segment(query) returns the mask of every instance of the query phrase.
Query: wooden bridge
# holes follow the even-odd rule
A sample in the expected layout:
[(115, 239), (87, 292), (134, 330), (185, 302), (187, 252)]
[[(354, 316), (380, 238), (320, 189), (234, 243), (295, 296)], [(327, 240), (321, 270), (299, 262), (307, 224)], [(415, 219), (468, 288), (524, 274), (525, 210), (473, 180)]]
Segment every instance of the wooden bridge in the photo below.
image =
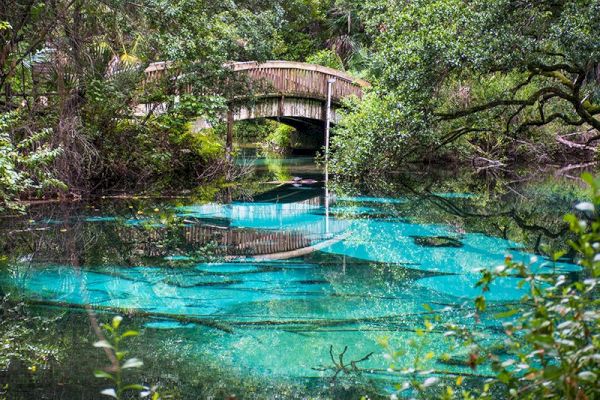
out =
[[(326, 115), (326, 105), (328, 81), (334, 78), (335, 82), (332, 86), (332, 99), (331, 120), (332, 124), (338, 121), (336, 110), (340, 106), (343, 99), (351, 96), (362, 97), (364, 89), (370, 86), (368, 82), (355, 78), (344, 72), (317, 65), (298, 62), (280, 61), (269, 61), (264, 63), (252, 62), (234, 62), (226, 65), (242, 80), (246, 80), (248, 84), (248, 93), (242, 93), (229, 100), (230, 111), (221, 118), (230, 125), (235, 121), (263, 118), (274, 119), (300, 129), (308, 128), (322, 130)], [(168, 67), (167, 62), (152, 63), (146, 70), (147, 79), (155, 79), (163, 75)], [(194, 122), (194, 131), (210, 127), (209, 121), (199, 119)]]

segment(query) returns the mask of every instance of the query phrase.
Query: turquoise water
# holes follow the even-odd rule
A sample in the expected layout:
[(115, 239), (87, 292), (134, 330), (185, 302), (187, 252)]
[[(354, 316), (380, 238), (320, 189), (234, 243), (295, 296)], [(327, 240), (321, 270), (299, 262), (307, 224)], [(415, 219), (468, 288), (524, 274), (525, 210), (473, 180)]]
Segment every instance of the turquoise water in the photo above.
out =
[[(481, 269), (502, 265), (507, 255), (541, 273), (577, 273), (579, 267), (565, 260), (554, 264), (532, 251), (531, 244), (510, 240), (441, 218), (426, 207), (418, 213), (431, 218), (415, 218), (415, 200), (406, 196), (388, 197), (349, 194), (332, 196), (326, 201), (321, 184), (297, 188), (290, 185), (271, 186), (254, 198), (260, 201), (207, 202), (188, 199), (167, 202), (151, 201), (141, 204), (124, 201), (108, 201), (46, 215), (46, 209), (21, 222), (18, 235), (40, 248), (20, 247), (14, 241), (10, 261), (0, 277), (3, 292), (14, 292), (34, 303), (75, 309), (91, 303), (100, 312), (144, 312), (137, 325), (152, 346), (167, 346), (201, 369), (203, 364), (217, 365), (240, 380), (249, 379), (265, 382), (267, 388), (283, 382), (297, 387), (293, 397), (330, 390), (333, 365), (329, 349), (337, 358), (346, 346), (345, 362), (369, 357), (358, 364), (360, 372), (343, 376), (347, 387), (359, 384), (382, 396), (389, 395), (402, 377), (391, 373), (379, 341), (386, 337), (395, 348), (407, 352), (397, 369), (409, 368), (420, 347), (437, 355), (420, 366), (428, 375), (449, 376), (473, 373), (464, 362), (449, 363), (441, 358), (442, 353), (464, 361), (465, 353), (445, 337), (443, 323), (452, 322), (476, 326), (484, 341), (501, 343), (500, 321), (493, 316), (524, 296), (527, 288), (517, 289), (518, 278), (500, 278), (485, 295), (490, 307), (477, 323), (474, 319), (472, 302), (482, 291), (474, 287)], [(469, 205), (479, 197), (470, 192), (437, 192), (435, 196)], [(416, 332), (431, 322), (435, 325), (424, 337)], [(476, 375), (486, 377), (491, 372), (481, 368)], [(350, 391), (350, 399), (361, 393)], [(259, 392), (258, 399), (268, 392)]]

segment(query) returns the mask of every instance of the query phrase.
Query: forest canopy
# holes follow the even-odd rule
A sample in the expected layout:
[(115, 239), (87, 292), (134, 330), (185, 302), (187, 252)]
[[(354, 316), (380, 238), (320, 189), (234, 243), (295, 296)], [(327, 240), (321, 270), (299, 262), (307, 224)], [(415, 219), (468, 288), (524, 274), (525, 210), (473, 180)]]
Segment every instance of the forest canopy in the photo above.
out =
[[(595, 143), (600, 125), (600, 44), (596, 36), (600, 26), (600, 4), (595, 1), (417, 1), (406, 2), (369, 2), (362, 11), (372, 44), (373, 62), (370, 67), (370, 77), (377, 87), (367, 100), (357, 105), (338, 131), (336, 169), (339, 173), (373, 172), (394, 168), (407, 161), (441, 158), (463, 159), (477, 156), (487, 160), (502, 161), (518, 159), (530, 147), (546, 146), (545, 157), (561, 134), (582, 133), (573, 140), (588, 146)], [(377, 155), (374, 163), (369, 155)], [(357, 149), (352, 144), (357, 142), (361, 144)]]

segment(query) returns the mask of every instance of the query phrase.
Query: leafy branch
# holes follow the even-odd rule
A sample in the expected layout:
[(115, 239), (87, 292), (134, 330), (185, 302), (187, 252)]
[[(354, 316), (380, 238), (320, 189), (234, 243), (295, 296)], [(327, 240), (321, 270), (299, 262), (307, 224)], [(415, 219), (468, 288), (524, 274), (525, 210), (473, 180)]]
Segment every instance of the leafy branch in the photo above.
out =
[(111, 366), (101, 370), (94, 371), (94, 376), (97, 378), (109, 379), (115, 386), (101, 390), (101, 394), (112, 397), (116, 399), (122, 399), (125, 392), (130, 391), (138, 391), (141, 397), (147, 397), (151, 395), (151, 400), (159, 400), (160, 396), (155, 387), (150, 388), (139, 384), (125, 383), (123, 377), (123, 371), (134, 368), (139, 368), (143, 366), (143, 362), (139, 359), (134, 357), (125, 359), (128, 352), (124, 350), (121, 345), (125, 339), (139, 335), (139, 331), (129, 330), (121, 333), (120, 326), (123, 318), (120, 316), (115, 316), (112, 320), (111, 324), (103, 324), (102, 327), (106, 334), (106, 339), (96, 341), (93, 345), (98, 348), (102, 348), (111, 352), (114, 356), (114, 360)]

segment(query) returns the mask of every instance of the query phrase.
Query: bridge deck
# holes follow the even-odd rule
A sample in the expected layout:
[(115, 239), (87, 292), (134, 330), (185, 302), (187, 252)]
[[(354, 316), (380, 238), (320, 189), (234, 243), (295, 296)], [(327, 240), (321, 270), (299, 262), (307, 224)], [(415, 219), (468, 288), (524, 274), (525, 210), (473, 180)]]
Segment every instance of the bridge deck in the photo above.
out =
[[(318, 65), (299, 62), (281, 61), (268, 61), (263, 63), (255, 62), (234, 62), (226, 64), (242, 81), (247, 77), (247, 92), (229, 99), (230, 109), (230, 116), (223, 115), (222, 119), (230, 124), (234, 121), (261, 118), (272, 118), (296, 127), (303, 126), (306, 122), (325, 121), (325, 101), (327, 97), (327, 81), (335, 78), (335, 83), (332, 87), (332, 97), (331, 120), (334, 124), (338, 119), (336, 109), (344, 98), (354, 96), (361, 98), (364, 90), (370, 86), (368, 82), (355, 78), (344, 72)], [(170, 66), (168, 62), (152, 63), (146, 70), (147, 82), (165, 75)], [(194, 125), (194, 131), (210, 127), (209, 122), (199, 118)], [(152, 106), (147, 104), (138, 106), (137, 114), (148, 113)]]
[(350, 96), (362, 97), (363, 89), (370, 86), (368, 82), (361, 79), (356, 79), (344, 72), (318, 65), (298, 62), (278, 61), (269, 61), (264, 63), (250, 62), (232, 63), (228, 65), (235, 72), (247, 74), (252, 82), (265, 82), (270, 94), (324, 100), (327, 96), (327, 81), (334, 78), (337, 82), (333, 86), (332, 99), (336, 102)]

